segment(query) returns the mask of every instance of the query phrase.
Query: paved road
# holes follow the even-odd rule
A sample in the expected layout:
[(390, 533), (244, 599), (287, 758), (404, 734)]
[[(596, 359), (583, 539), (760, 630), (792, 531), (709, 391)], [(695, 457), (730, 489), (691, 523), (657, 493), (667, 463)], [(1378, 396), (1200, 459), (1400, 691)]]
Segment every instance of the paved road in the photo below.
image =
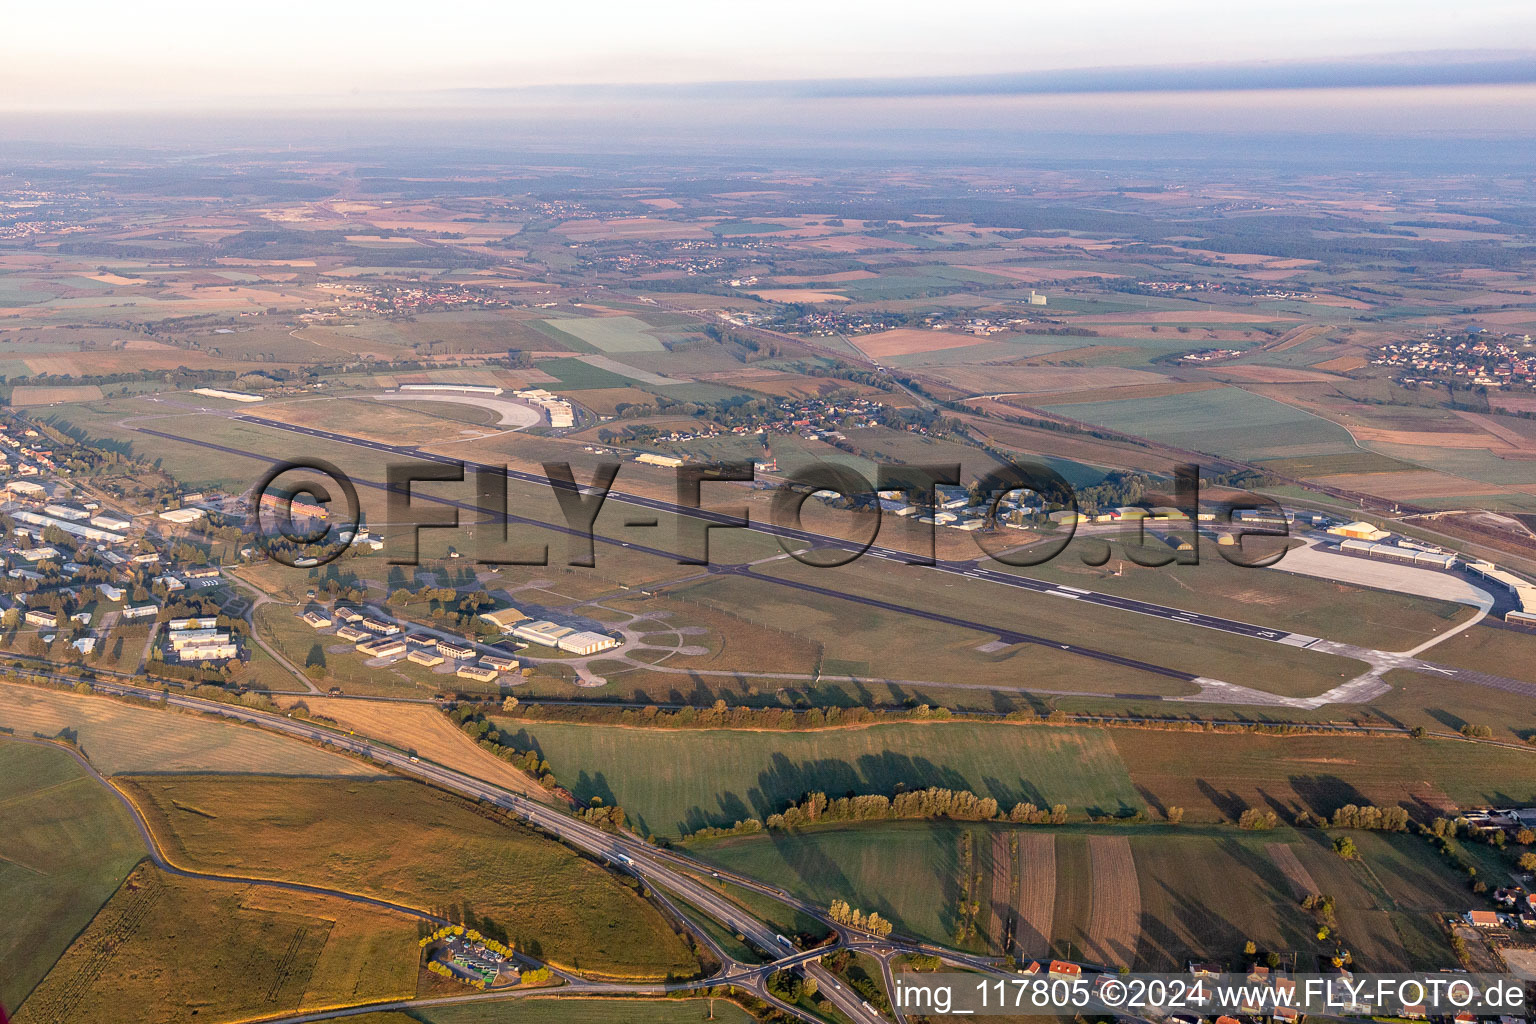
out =
[[(332, 732), (316, 724), (263, 711), (172, 693), (163, 696), (166, 705), (241, 721), (362, 756), (416, 778), (508, 811), (573, 847), (634, 876), (653, 888), (662, 888), (682, 898), (764, 952), (784, 954), (777, 962), (758, 966), (741, 965), (725, 958), (725, 970), (716, 980), (739, 985), (796, 1016), (815, 1022), (813, 1018), (773, 998), (766, 990), (767, 975), (785, 967), (797, 967), (829, 988), (828, 999), (859, 1020), (859, 1001), (845, 989), (832, 987), (832, 977), (814, 961), (828, 950), (820, 949), (801, 953), (767, 925), (678, 867), (687, 860), (658, 850), (629, 833), (613, 833), (466, 775), (359, 737)], [(104, 693), (160, 700), (160, 691), (127, 683), (98, 681), (93, 685)], [(259, 881), (183, 871), (160, 858), (166, 869), (185, 876), (220, 881)], [(820, 909), (786, 896), (783, 901), (814, 917), (823, 918)], [(300, 891), (333, 894), (332, 890), (292, 883), (265, 883)], [(387, 902), (346, 893), (348, 899), (392, 909), (406, 910)], [(597, 993), (605, 988), (583, 981), (583, 991)], [(147, 845), (154, 849), (153, 837), (139, 821)], [(634, 986), (612, 986), (605, 991), (632, 992)], [(691, 985), (708, 985), (707, 979)]]
[[(934, 571), (1163, 619), (1303, 648), (1318, 638), (1229, 619), (1041, 581), (987, 568), (978, 561), (932, 563), (899, 549), (871, 546), (865, 554), (905, 565), (925, 565)], [(756, 573), (755, 578), (769, 582), (1000, 635), (1007, 642), (1052, 646), (1077, 654), (1183, 680), (1196, 679), (1193, 674), (1082, 646), (891, 603)], [(241, 414), (234, 419), (407, 458), (458, 465), (454, 458), (423, 452), (412, 446), (392, 445), (330, 431)], [(611, 490), (608, 499), (723, 526), (736, 523), (734, 516), (641, 495)], [(749, 528), (796, 544), (850, 551), (863, 549), (857, 543), (769, 523), (753, 522)], [(282, 461), (262, 454), (133, 425), (140, 432), (266, 462)], [(669, 560), (681, 560), (679, 553), (596, 534), (595, 542), (628, 548)], [(506, 520), (583, 538), (588, 534), (568, 526), (507, 513)], [(494, 514), (500, 510), (486, 510), (473, 503), (423, 494), (420, 499), (478, 514)], [(508, 470), (509, 477), (544, 486), (567, 486), (536, 474)], [(384, 483), (357, 479), (354, 483), (362, 487), (386, 490)], [(480, 464), (465, 463), (470, 470)]]

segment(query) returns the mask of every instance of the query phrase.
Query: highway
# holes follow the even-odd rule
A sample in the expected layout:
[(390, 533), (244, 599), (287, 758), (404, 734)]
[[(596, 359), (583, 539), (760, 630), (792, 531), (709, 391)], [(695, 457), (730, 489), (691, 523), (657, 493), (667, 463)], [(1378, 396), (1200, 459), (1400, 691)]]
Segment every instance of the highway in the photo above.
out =
[[(817, 1019), (772, 997), (765, 987), (768, 974), (794, 966), (816, 980), (829, 1001), (855, 1020), (872, 1020), (859, 999), (816, 961), (836, 945), (802, 952), (764, 923), (683, 869), (707, 876), (711, 869), (669, 851), (660, 851), (628, 832), (608, 832), (581, 820), (469, 776), (360, 737), (332, 731), (313, 723), (264, 711), (118, 682), (98, 680), (93, 685), (100, 692), (157, 701), (175, 708), (224, 717), (324, 745), (372, 760), (397, 772), (502, 809), (581, 852), (632, 875), (650, 887), (677, 895), (772, 957), (774, 962), (750, 966), (724, 958), (724, 970), (712, 979), (678, 984), (680, 989), (727, 983), (736, 985), (792, 1014), (815, 1024)], [(839, 936), (838, 945), (865, 935), (831, 923), (821, 909), (778, 890), (751, 881), (752, 888), (818, 920)], [(638, 986), (606, 986), (581, 981), (582, 991), (632, 993)], [(435, 920), (422, 912), (366, 897), (348, 895), (353, 899)], [(178, 874), (228, 881), (243, 880), (184, 871), (157, 857), (155, 862)], [(329, 894), (334, 891), (300, 884), (275, 883), (287, 888)], [(951, 953), (959, 964), (991, 964), (989, 960)], [(155, 843), (142, 822), (139, 829), (153, 852)]]

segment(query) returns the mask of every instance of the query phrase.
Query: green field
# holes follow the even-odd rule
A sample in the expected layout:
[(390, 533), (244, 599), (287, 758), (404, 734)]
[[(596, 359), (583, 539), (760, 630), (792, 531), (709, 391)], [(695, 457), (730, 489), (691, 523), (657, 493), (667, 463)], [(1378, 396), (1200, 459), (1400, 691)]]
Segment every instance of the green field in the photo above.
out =
[(542, 321), (545, 326), (561, 334), (569, 335), (607, 353), (646, 351), (664, 351), (663, 345), (651, 332), (651, 326), (637, 317), (618, 316), (614, 317), (565, 318)]
[(421, 909), (472, 916), (487, 933), (503, 932), (522, 949), (566, 967), (617, 977), (656, 978), (671, 972), (688, 975), (697, 968), (683, 943), (654, 909), (608, 872), (545, 837), (477, 813), (473, 805), (412, 782), (395, 780), (345, 783), (306, 779), (140, 776), (126, 781), (172, 859), (183, 865), (221, 872), (302, 882), (371, 895)]
[(1131, 785), (1107, 732), (1092, 729), (1027, 727), (965, 723), (908, 723), (808, 732), (721, 730), (673, 730), (558, 724), (502, 719), (497, 722), (516, 748), (539, 749), (561, 781), (583, 800), (595, 796), (621, 804), (640, 829), (663, 836), (772, 814), (811, 790), (837, 797), (849, 792), (893, 795), (901, 788), (947, 787), (994, 797), (1006, 809), (1023, 800), (1043, 806), (1064, 802), (1080, 815), (1087, 806), (1111, 814), (1143, 803)]
[[(999, 570), (1085, 589), (1234, 619), (1383, 650), (1407, 650), (1471, 616), (1472, 610), (1457, 603), (1375, 590), (1277, 570), (1243, 568), (1226, 562), (1207, 538), (1202, 538), (1199, 564), (1145, 568), (1118, 557), (1100, 568), (1084, 565), (1078, 556), (1085, 542), (1079, 539), (1048, 564), (1015, 571), (999, 564)], [(1168, 534), (1187, 537), (1187, 529)], [(1127, 528), (1128, 540), (1135, 530)]]
[(967, 830), (977, 837), (977, 847), (985, 849), (988, 826), (902, 822), (877, 825), (830, 826), (798, 834), (730, 838), (689, 844), (691, 853), (711, 863), (785, 889), (824, 907), (840, 897), (867, 912), (876, 910), (900, 931), (938, 941), (952, 940), (954, 906), (959, 894), (956, 877), (960, 834)]
[(1268, 736), (1115, 729), (1114, 743), (1137, 789), (1160, 806), (1182, 806), (1194, 817), (1235, 819), (1245, 807), (1276, 807), (1291, 815), (1303, 809), (1326, 815), (1346, 803), (1405, 806), (1418, 818), (1428, 818), (1460, 806), (1527, 804), (1536, 798), (1536, 752), (1449, 740), (1351, 736)]
[(403, 915), (348, 903), (335, 897), (280, 892), (258, 887), (176, 878), (145, 864), (135, 871), (18, 1011), (16, 1024), (154, 1024), (171, 1019), (234, 1020), (291, 1014), (306, 1009), (411, 997), (415, 994), (420, 960), (417, 920)]
[(7, 967), (0, 975), (0, 1005), (16, 1008), (144, 855), (143, 844), (128, 814), (115, 797), (61, 749), (0, 739), (0, 812), (6, 825), (0, 833), (0, 900), (7, 910), (0, 918), (0, 959)]
[(1072, 404), (1067, 414), (1073, 418), (1185, 448), (1253, 459), (1345, 454), (1357, 450), (1347, 431), (1334, 423), (1279, 402), (1233, 387), (1159, 397)]
[[(1020, 648), (1012, 673), (983, 666), (986, 659), (974, 648), (996, 638), (989, 625), (1136, 659), (1157, 666), (1233, 682), (1287, 696), (1314, 696), (1365, 671), (1362, 662), (1198, 627), (1162, 622), (1152, 631), (1145, 616), (1129, 611), (1095, 608), (1090, 616), (1075, 602), (997, 585), (939, 581), (931, 571), (865, 557), (836, 569), (816, 569), (788, 559), (757, 567), (762, 574), (918, 609), (929, 609), (979, 626), (975, 629), (926, 622), (899, 612), (801, 590), (772, 590), (766, 581), (723, 578), (687, 586), (679, 593), (713, 597), (723, 608), (742, 607), (774, 619), (779, 626), (823, 641), (847, 658), (869, 661), (891, 678), (982, 682), (1009, 691), (1188, 693), (1187, 682), (1165, 677), (1155, 690), (1115, 680), (1116, 666), (1080, 655), (1068, 657), (1066, 671), (1035, 673), (1026, 669), (1042, 648)], [(950, 634), (943, 648), (934, 645), (936, 631), (968, 633), (968, 646)]]
[[(1074, 826), (1045, 832), (1054, 837), (1056, 871), (1051, 933), (1052, 955), (1092, 959), (1092, 931), (1107, 899), (1138, 899), (1139, 935), (1118, 938), (1135, 949), (1135, 965), (1145, 970), (1180, 970), (1189, 959), (1214, 959), (1238, 965), (1245, 941), (1254, 940), (1261, 952), (1298, 953), (1301, 970), (1313, 967), (1313, 955), (1333, 948), (1315, 939), (1316, 923), (1301, 908), (1297, 888), (1279, 864), (1277, 847), (1287, 847), (1318, 890), (1336, 898), (1341, 938), (1368, 970), (1411, 970), (1445, 966), (1452, 958), (1434, 915), (1461, 912), (1476, 901), (1463, 878), (1452, 873), (1423, 839), (1405, 834), (1351, 832), (1363, 858), (1348, 863), (1332, 852), (1330, 833), (1282, 827), (1271, 832), (1247, 832), (1228, 827)], [(1001, 911), (989, 899), (994, 873), (1005, 868), (990, 857), (990, 835), (1000, 826), (908, 823), (825, 826), (799, 833), (709, 840), (690, 844), (691, 852), (716, 865), (751, 875), (823, 905), (840, 898), (889, 918), (900, 932), (953, 943), (962, 833), (971, 833), (976, 853), (973, 870), (982, 875), (982, 936), (988, 916)], [(1134, 889), (1125, 878), (1096, 878), (1088, 846), (1094, 837), (1128, 839), (1135, 871)]]
[(562, 357), (542, 360), (536, 364), (538, 369), (556, 378), (559, 384), (549, 386), (554, 391), (574, 390), (618, 388), (631, 385), (630, 378), (587, 363), (575, 358)]

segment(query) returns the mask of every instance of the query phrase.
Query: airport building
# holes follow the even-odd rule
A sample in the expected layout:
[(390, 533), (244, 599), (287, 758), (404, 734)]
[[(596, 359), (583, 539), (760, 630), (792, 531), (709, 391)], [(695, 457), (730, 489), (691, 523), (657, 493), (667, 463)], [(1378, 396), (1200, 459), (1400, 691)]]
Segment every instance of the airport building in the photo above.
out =
[(1536, 585), (1491, 563), (1481, 561), (1467, 562), (1467, 569), (1484, 580), (1497, 584), (1514, 595), (1518, 607), (1506, 613), (1505, 621), (1536, 627)]
[(1454, 554), (1412, 548), (1395, 544), (1370, 542), (1362, 540), (1346, 539), (1339, 544), (1341, 551), (1348, 554), (1438, 570), (1449, 570), (1455, 566), (1457, 560)]
[(619, 646), (619, 642), (610, 636), (590, 631), (571, 632), (557, 640), (555, 645), (558, 649), (579, 655), (590, 655)]

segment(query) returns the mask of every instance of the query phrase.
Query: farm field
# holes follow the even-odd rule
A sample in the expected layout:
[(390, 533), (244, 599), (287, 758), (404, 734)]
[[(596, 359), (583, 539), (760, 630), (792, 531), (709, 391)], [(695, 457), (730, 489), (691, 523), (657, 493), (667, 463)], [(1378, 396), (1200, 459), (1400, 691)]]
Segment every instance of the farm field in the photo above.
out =
[(956, 722), (909, 723), (830, 729), (807, 732), (671, 729), (563, 724), (497, 717), (497, 725), (519, 749), (538, 749), (561, 781), (581, 800), (596, 796), (623, 806), (632, 822), (649, 833), (673, 836), (708, 825), (729, 825), (745, 817), (766, 817), (810, 791), (892, 795), (899, 790), (939, 786), (996, 798), (1004, 809), (1024, 800), (1043, 806), (1065, 802), (1078, 814), (1087, 806), (1109, 814), (1141, 803), (1106, 732), (1087, 728), (1038, 728)]
[(1184, 448), (1251, 459), (1344, 454), (1356, 448), (1347, 431), (1328, 420), (1235, 387), (1162, 397), (1091, 403), (1074, 403), (1062, 410), (1070, 417)]
[(643, 351), (664, 351), (663, 344), (650, 332), (654, 329), (642, 319), (630, 316), (566, 318), (542, 321), (544, 325), (558, 334), (569, 335), (603, 352), (612, 353)]
[[(426, 759), (500, 787), (542, 801), (551, 800), (550, 794), (527, 775), (478, 745), (460, 730), (435, 706), (366, 701), (310, 696), (300, 699), (313, 715), (333, 720), (341, 728), (384, 741)], [(301, 701), (289, 701), (287, 706), (291, 707)]]
[(1189, 733), (1131, 729), (1113, 731), (1114, 743), (1136, 787), (1156, 809), (1180, 805), (1195, 819), (1223, 818), (1234, 821), (1244, 807), (1273, 807), (1291, 815), (1303, 809), (1326, 815), (1346, 803), (1406, 806), (1417, 817), (1432, 817), (1450, 808), (1536, 800), (1536, 753), (1451, 740), (1388, 738)]
[(691, 974), (697, 967), (683, 944), (655, 911), (613, 876), (561, 845), (528, 830), (477, 813), (473, 805), (410, 781), (356, 781), (344, 786), (313, 779), (136, 776), (125, 782), (170, 856), (182, 866), (313, 884), (357, 892), (428, 910), (457, 908), (489, 934), (502, 931), (522, 949), (562, 966), (619, 978), (658, 978), (667, 973)]
[(356, 760), (267, 732), (198, 715), (130, 705), (107, 697), (86, 696), (13, 684), (0, 684), (0, 725), (23, 737), (54, 737), (67, 729), (82, 752), (106, 776), (140, 772), (215, 772), (372, 778), (379, 770)]
[(680, 999), (519, 998), (507, 1000), (415, 1009), (409, 1015), (394, 1012), (367, 1014), (349, 1018), (355, 1024), (536, 1024), (691, 1024), (716, 1021), (726, 1024), (750, 1024), (755, 1019), (734, 1004), (724, 1000)]
[(875, 911), (893, 923), (897, 931), (941, 942), (953, 942), (955, 904), (959, 897), (959, 848), (962, 831), (971, 833), (979, 851), (988, 848), (987, 826), (900, 822), (877, 825), (825, 826), (799, 833), (726, 838), (688, 844), (690, 853), (707, 862), (777, 886), (824, 907), (839, 898), (867, 912)]
[[(998, 871), (992, 835), (1018, 836), (1021, 856), (1031, 853), (1051, 877), (1034, 879), (1039, 895), (1051, 900), (1050, 912), (1030, 915), (1049, 932), (1049, 947), (1020, 945), (1024, 957), (1050, 955), (1132, 966), (1144, 970), (1180, 970), (1191, 957), (1239, 964), (1244, 942), (1254, 940), (1261, 952), (1300, 953), (1303, 970), (1311, 966), (1310, 956), (1333, 948), (1315, 939), (1316, 924), (1302, 908), (1284, 865), (1295, 863), (1339, 904), (1340, 934), (1362, 964), (1377, 970), (1410, 970), (1444, 963), (1449, 953), (1432, 915), (1463, 910), (1472, 894), (1422, 839), (1404, 834), (1349, 832), (1363, 853), (1359, 862), (1345, 862), (1332, 851), (1329, 834), (1310, 830), (1240, 831), (1232, 827), (1105, 826), (1031, 827), (904, 822), (820, 826), (800, 832), (690, 842), (689, 851), (716, 865), (755, 876), (820, 904), (840, 898), (891, 919), (898, 930), (936, 941), (952, 942), (960, 833), (971, 832), (984, 882)], [(1051, 852), (1039, 858), (1041, 843)]]
[(7, 967), (0, 979), (0, 1006), (17, 1008), (145, 853), (142, 841), (127, 812), (110, 792), (81, 768), (65, 750), (0, 738), (0, 809), (6, 826), (0, 834), (0, 891), (7, 893), (7, 913), (0, 917), (0, 959)]
[(176, 878), (145, 864), (135, 871), (17, 1012), (16, 1024), (153, 1024), (164, 1019), (163, 1008), (174, 1001), (208, 1022), (239, 1020), (349, 1003), (405, 998), (415, 995), (420, 954), (416, 919), (326, 896), (275, 892), (252, 886)]

